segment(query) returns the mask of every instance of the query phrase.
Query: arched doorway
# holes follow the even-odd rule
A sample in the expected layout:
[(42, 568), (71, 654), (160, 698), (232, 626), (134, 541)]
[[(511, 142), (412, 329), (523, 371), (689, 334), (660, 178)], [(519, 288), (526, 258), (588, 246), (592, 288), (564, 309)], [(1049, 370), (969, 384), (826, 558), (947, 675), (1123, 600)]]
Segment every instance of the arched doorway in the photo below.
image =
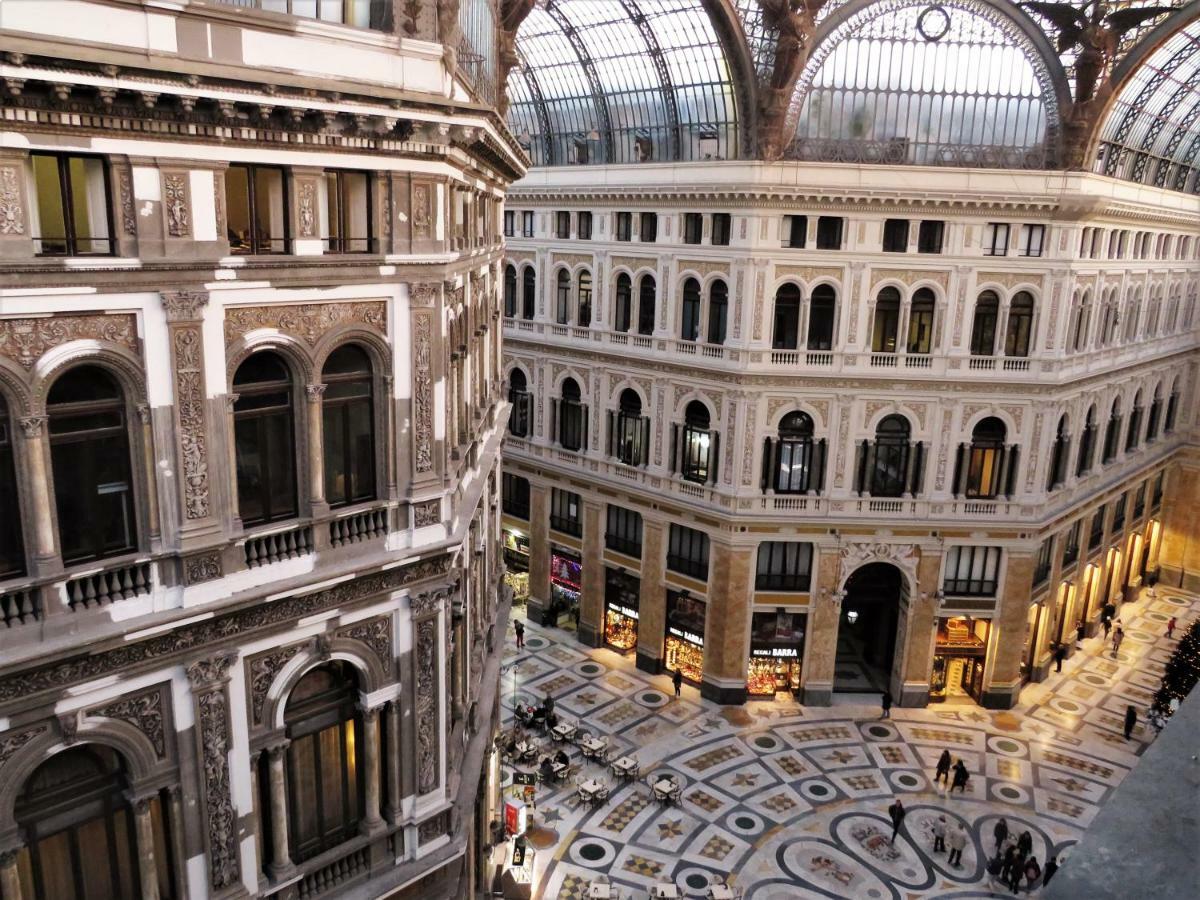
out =
[(890, 689), (895, 656), (902, 595), (906, 587), (903, 575), (893, 564), (879, 562), (865, 565), (853, 572), (846, 581), (838, 629), (834, 681), (834, 692), (856, 692), (879, 693)]

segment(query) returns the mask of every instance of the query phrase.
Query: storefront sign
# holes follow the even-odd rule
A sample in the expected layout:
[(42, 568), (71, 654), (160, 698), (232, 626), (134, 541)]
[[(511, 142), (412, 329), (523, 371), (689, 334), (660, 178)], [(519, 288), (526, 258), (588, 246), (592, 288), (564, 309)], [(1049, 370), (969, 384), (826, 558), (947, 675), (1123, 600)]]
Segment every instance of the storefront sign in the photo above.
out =
[(669, 633), (697, 646), (702, 647), (704, 643), (702, 637), (692, 632), (681, 630), (673, 626), (668, 629)]
[(609, 608), (625, 616), (636, 620), (639, 619), (639, 614), (638, 610), (622, 605), (609, 604)]
[(752, 655), (758, 657), (789, 658), (799, 658), (799, 653), (796, 647), (772, 647), (770, 648), (756, 648), (752, 650)]

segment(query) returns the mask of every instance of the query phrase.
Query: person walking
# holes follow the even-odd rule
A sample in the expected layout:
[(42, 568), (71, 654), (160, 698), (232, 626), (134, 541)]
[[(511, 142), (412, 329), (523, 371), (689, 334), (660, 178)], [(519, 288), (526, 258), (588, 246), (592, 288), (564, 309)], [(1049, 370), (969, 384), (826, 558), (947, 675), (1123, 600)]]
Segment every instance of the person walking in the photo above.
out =
[(888, 809), (888, 813), (893, 825), (893, 832), (891, 838), (893, 844), (907, 813), (898, 797)]
[(1103, 620), (1102, 624), (1103, 624), (1105, 638), (1106, 642), (1109, 638), (1112, 628), (1112, 620), (1106, 616)]
[(519, 620), (514, 623), (514, 628), (516, 639), (516, 645), (518, 649), (524, 649), (524, 639), (525, 627), (523, 623)]
[(944, 749), (941, 754), (936, 765), (935, 782), (948, 783), (949, 773), (952, 763), (951, 755), (948, 750)]
[(1076, 625), (1077, 648), (1081, 646), (1086, 636), (1086, 628), (1084, 620), (1080, 619)]
[(1116, 657), (1119, 651), (1120, 646), (1124, 639), (1124, 631), (1122, 626), (1118, 624), (1112, 638), (1113, 652), (1113, 656)]
[(1031, 857), (1026, 863), (1024, 869), (1024, 873), (1027, 884), (1027, 889), (1030, 893), (1040, 881), (1043, 873), (1035, 857)]
[(1016, 851), (1011, 869), (1009, 875), (1008, 886), (1014, 894), (1019, 893), (1020, 885), (1024, 871), (1026, 854), (1022, 853), (1019, 847)]
[(672, 676), (672, 683), (676, 699), (680, 698), (683, 678), (682, 675), (681, 668), (677, 667)]
[(890, 718), (890, 712), (893, 702), (893, 698), (889, 690), (885, 690), (882, 695), (881, 700), (882, 714), (880, 718)]
[(1176, 616), (1171, 616), (1167, 624), (1166, 637), (1169, 639), (1173, 638), (1173, 632), (1176, 626)]
[(963, 851), (967, 843), (968, 835), (966, 831), (964, 823), (960, 821), (957, 826), (951, 829), (947, 839), (950, 849), (948, 860), (949, 864), (954, 868), (961, 868), (961, 860)]
[(1128, 705), (1124, 717), (1124, 736), (1126, 740), (1130, 740), (1132, 732), (1137, 723), (1137, 714), (1134, 705)]
[(1022, 860), (1032, 852), (1033, 839), (1031, 834), (1027, 829), (1020, 834), (1017, 843), (1017, 851)]
[(956, 761), (954, 768), (954, 774), (950, 790), (950, 794), (956, 789), (965, 794), (965, 788), (970, 775), (961, 759), (960, 759)]
[(1056, 856), (1051, 855), (1048, 859), (1043, 870), (1042, 887), (1047, 886), (1058, 869), (1059, 865)]
[(1008, 835), (1008, 826), (1005, 818), (1002, 815), (998, 820), (993, 830), (995, 841), (996, 851), (998, 855)]
[(1015, 844), (1009, 844), (1006, 849), (1003, 856), (1003, 863), (1000, 870), (999, 878), (1002, 884), (1008, 884), (1011, 878), (1012, 867), (1016, 864), (1017, 854), (1017, 849)]
[(1062, 669), (1062, 664), (1066, 657), (1066, 644), (1060, 641), (1056, 646), (1054, 654), (1054, 658), (1056, 666), (1055, 673), (1061, 673)]
[(945, 838), (946, 838), (947, 823), (944, 815), (939, 815), (938, 819), (932, 824), (932, 831), (934, 838), (933, 852), (945, 852), (946, 848)]

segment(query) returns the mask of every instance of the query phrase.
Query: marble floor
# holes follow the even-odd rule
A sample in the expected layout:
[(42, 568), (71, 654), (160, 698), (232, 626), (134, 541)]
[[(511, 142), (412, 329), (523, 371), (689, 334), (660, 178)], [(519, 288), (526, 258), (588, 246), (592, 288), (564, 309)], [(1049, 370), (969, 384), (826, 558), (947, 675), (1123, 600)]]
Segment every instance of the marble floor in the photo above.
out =
[[(1178, 636), (1200, 612), (1200, 597), (1163, 589), (1119, 610), (1127, 635), (1119, 655), (1095, 637), (1043, 683), (1027, 686), (1016, 709), (996, 712), (965, 704), (934, 705), (924, 710), (894, 709), (890, 720), (880, 720), (878, 706), (861, 704), (816, 708), (780, 701), (725, 708), (704, 700), (688, 685), (676, 701), (667, 676), (649, 676), (614, 651), (585, 649), (563, 631), (526, 624), (525, 649), (518, 652), (510, 626), (505, 665), (522, 660), (504, 676), (504, 725), (511, 725), (514, 697), (534, 705), (550, 693), (560, 714), (637, 757), (643, 779), (618, 785), (601, 765), (585, 762), (571, 745), (572, 775), (562, 786), (539, 785), (529, 844), (536, 848), (533, 900), (584, 898), (589, 883), (603, 872), (625, 897), (642, 898), (656, 881), (674, 881), (688, 897), (704, 897), (709, 883), (721, 878), (742, 889), (747, 900), (820, 897), (901, 900), (923, 897), (977, 898), (1012, 895), (991, 883), (983, 867), (993, 849), (992, 830), (998, 816), (1006, 817), (1010, 830), (1030, 830), (1039, 864), (1053, 853), (1070, 863), (1071, 847), (1154, 735), (1141, 722), (1128, 743), (1122, 733), (1124, 708), (1132, 703), (1143, 718), (1175, 641), (1165, 638), (1165, 621), (1176, 615)], [(949, 867), (945, 853), (933, 853), (929, 828), (939, 814), (966, 824), (972, 836), (959, 869)], [(933, 781), (934, 764), (944, 747), (972, 773), (966, 792), (950, 795)], [(646, 777), (668, 770), (684, 783), (680, 804), (663, 807), (652, 800)], [(611, 799), (594, 807), (577, 802), (573, 777), (576, 773), (612, 782)], [(891, 844), (887, 808), (898, 795), (909, 811), (901, 836)]]

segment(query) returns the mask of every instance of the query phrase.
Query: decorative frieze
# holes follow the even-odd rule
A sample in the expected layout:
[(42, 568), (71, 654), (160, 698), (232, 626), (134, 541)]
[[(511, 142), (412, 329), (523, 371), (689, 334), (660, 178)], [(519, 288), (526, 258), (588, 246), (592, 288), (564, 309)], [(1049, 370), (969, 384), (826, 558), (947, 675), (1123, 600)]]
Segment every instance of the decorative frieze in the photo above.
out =
[(976, 276), (976, 285), (995, 284), (1008, 289), (1012, 289), (1022, 285), (1035, 287), (1041, 289), (1045, 277), (1041, 274), (1032, 274), (1021, 272), (993, 272), (979, 271)]
[(422, 527), (439, 524), (441, 520), (441, 502), (437, 499), (412, 504), (414, 527)]
[(162, 688), (157, 686), (149, 690), (122, 698), (106, 705), (88, 710), (87, 715), (93, 717), (113, 719), (127, 722), (145, 735), (155, 750), (157, 757), (161, 759), (166, 757), (166, 748)]
[(0, 170), (0, 235), (24, 235), (26, 230), (26, 215), (22, 200), (22, 194), (20, 186), (21, 170), (14, 166), (2, 166)]
[(230, 345), (249, 332), (264, 328), (276, 330), (301, 340), (311, 347), (332, 330), (347, 325), (365, 326), (386, 338), (387, 332), (387, 307), (385, 301), (358, 301), (306, 304), (269, 304), (246, 307), (230, 307), (226, 309), (224, 327), (226, 346)]
[(77, 340), (93, 340), (118, 345), (137, 355), (140, 350), (135, 316), (131, 314), (78, 314), (58, 315), (42, 318), (0, 318), (0, 356), (9, 358), (26, 369), (32, 369), (43, 355), (55, 347)]
[(382, 664), (385, 671), (391, 671), (393, 664), (392, 635), (392, 619), (388, 616), (381, 616), (339, 628), (335, 633), (337, 637), (355, 640), (371, 648)]
[(415, 466), (418, 474), (431, 472), (434, 468), (433, 449), (433, 382), (432, 359), (432, 319), (428, 313), (413, 313), (413, 410), (415, 451)]
[(635, 272), (639, 269), (644, 268), (655, 269), (658, 262), (657, 258), (653, 257), (644, 258), (625, 256), (613, 256), (611, 262), (613, 269), (623, 267)]
[(436, 789), (439, 779), (440, 757), (439, 719), (435, 686), (437, 667), (437, 633), (436, 618), (428, 617), (418, 622), (416, 630), (416, 695), (418, 774), (418, 791), (423, 794)]
[[(931, 281), (940, 285), (944, 290), (948, 289), (949, 272), (944, 270), (880, 269), (872, 269), (871, 276), (872, 283), (877, 286), (881, 282), (889, 280), (898, 281), (903, 284), (910, 287), (920, 282)], [(872, 294), (877, 291), (873, 287)]]
[(16, 752), (31, 741), (47, 731), (47, 726), (43, 724), (21, 731), (0, 737), (0, 768), (4, 765)]
[(164, 292), (161, 297), (167, 313), (176, 396), (175, 411), (178, 428), (183, 494), (183, 509), (186, 520), (206, 519), (210, 512), (210, 488), (207, 461), (207, 396), (205, 388), (203, 339), (201, 311), (208, 301), (208, 292)]
[(774, 271), (776, 279), (791, 278), (796, 278), (807, 284), (811, 284), (821, 279), (829, 279), (840, 282), (843, 277), (843, 269), (834, 267), (803, 266), (795, 265), (776, 265)]
[(908, 576), (910, 587), (916, 585), (916, 573), (918, 554), (916, 546), (911, 544), (894, 544), (878, 542), (852, 542), (841, 545), (839, 553), (840, 567), (839, 585), (844, 586), (847, 580), (857, 569), (866, 564), (880, 562), (892, 564)]
[(252, 657), (246, 664), (251, 703), (252, 722), (257, 725), (262, 723), (262, 715), (269, 690), (281, 670), (294, 656), (312, 642), (306, 641)]
[(433, 185), (421, 182), (414, 182), (412, 190), (412, 214), (411, 218), (413, 238), (417, 240), (427, 240), (432, 237), (434, 216), (432, 199), (433, 191)]
[(231, 886), (241, 878), (236, 815), (232, 801), (229, 757), (231, 742), (229, 698), (226, 689), (229, 671), (237, 657), (236, 651), (225, 651), (188, 665), (186, 672), (195, 694), (197, 739), (199, 744), (203, 791), (203, 812), (206, 825), (206, 838), (210, 886), (217, 891)]
[(118, 167), (118, 180), (119, 204), (121, 215), (122, 229), (124, 234), (131, 237), (136, 236), (137, 228), (134, 207), (134, 197), (131, 173), (128, 166), (122, 165)]
[(302, 238), (311, 238), (316, 236), (316, 184), (310, 180), (301, 180), (298, 185), (297, 198), (297, 214), (298, 236)]
[(219, 551), (194, 555), (183, 560), (184, 585), (189, 586), (214, 580), (223, 577), (223, 567)]
[(170, 237), (184, 238), (190, 236), (191, 231), (190, 218), (188, 177), (186, 173), (163, 173), (164, 205), (167, 218), (167, 230)]
[(576, 266), (583, 265), (591, 266), (593, 263), (592, 255), (579, 253), (551, 253), (551, 265), (565, 265), (572, 268)]

